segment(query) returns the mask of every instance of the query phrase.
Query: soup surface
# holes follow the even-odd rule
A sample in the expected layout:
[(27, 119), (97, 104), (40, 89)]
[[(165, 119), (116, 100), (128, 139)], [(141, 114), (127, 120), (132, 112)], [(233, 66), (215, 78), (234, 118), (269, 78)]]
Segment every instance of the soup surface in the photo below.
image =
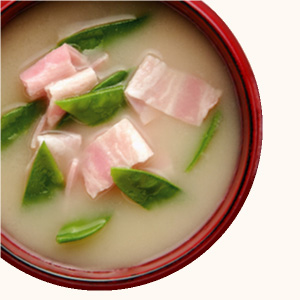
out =
[[(108, 122), (94, 127), (90, 127), (75, 123), (66, 126), (63, 130), (83, 135), (83, 149), (95, 134), (103, 132), (125, 117), (133, 123), (153, 150), (154, 156), (139, 167), (165, 177), (184, 191), (178, 195), (148, 211), (127, 198), (115, 187), (101, 194), (94, 200), (89, 197), (81, 180), (72, 190), (67, 198), (63, 191), (56, 194), (55, 198), (50, 201), (34, 205), (27, 209), (22, 209), (22, 200), (27, 181), (31, 163), (35, 153), (30, 147), (33, 132), (38, 122), (33, 125), (29, 132), (19, 138), (8, 148), (2, 151), (1, 187), (1, 229), (30, 250), (48, 259), (64, 264), (87, 269), (101, 270), (133, 266), (153, 259), (177, 247), (201, 228), (218, 207), (226, 193), (234, 174), (238, 160), (240, 147), (240, 126), (239, 109), (232, 82), (225, 66), (214, 49), (197, 29), (181, 16), (163, 4), (148, 2), (49, 2), (39, 4), (14, 19), (2, 29), (2, 51), (1, 102), (2, 114), (28, 101), (18, 75), (40, 57), (55, 47), (58, 40), (86, 27), (148, 13), (152, 15), (151, 20), (141, 28), (117, 40), (104, 49), (109, 55), (109, 59), (98, 73), (100, 80), (117, 70), (137, 67), (148, 53), (159, 57), (171, 67), (201, 77), (214, 87), (222, 90), (222, 96), (216, 108), (222, 112), (223, 120), (216, 134), (200, 160), (191, 172), (184, 172), (193, 157), (202, 135), (207, 128), (212, 115), (212, 110), (200, 127), (189, 125), (166, 115), (162, 115), (145, 126), (140, 121), (139, 116), (128, 106)], [(81, 216), (108, 211), (112, 212), (112, 218), (102, 230), (83, 240), (59, 245), (54, 238), (62, 225)]]

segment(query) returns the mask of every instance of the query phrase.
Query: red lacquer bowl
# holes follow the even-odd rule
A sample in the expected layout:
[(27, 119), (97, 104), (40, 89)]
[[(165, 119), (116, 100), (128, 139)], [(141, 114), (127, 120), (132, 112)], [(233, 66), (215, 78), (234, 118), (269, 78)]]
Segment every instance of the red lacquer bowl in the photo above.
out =
[[(205, 4), (199, 1), (191, 2), (175, 2), (164, 2), (183, 15), (206, 35), (219, 53), (229, 70), (234, 82), (240, 105), (242, 120), (242, 146), (239, 164), (231, 185), (226, 196), (217, 210), (205, 225), (193, 236), (189, 240), (174, 250), (159, 258), (144, 264), (130, 268), (101, 272), (87, 271), (69, 268), (46, 260), (30, 252), (14, 241), (4, 231), (0, 234), (2, 238), (1, 251), (2, 258), (14, 266), (27, 273), (40, 279), (63, 286), (81, 289), (110, 290), (132, 287), (151, 282), (166, 276), (182, 268), (200, 256), (216, 242), (226, 230), (235, 218), (244, 203), (252, 185), (257, 169), (260, 156), (262, 139), (262, 114), (258, 90), (252, 70), (246, 57), (238, 42), (224, 22)], [(2, 28), (14, 17), (36, 3), (32, 1), (1, 1)]]

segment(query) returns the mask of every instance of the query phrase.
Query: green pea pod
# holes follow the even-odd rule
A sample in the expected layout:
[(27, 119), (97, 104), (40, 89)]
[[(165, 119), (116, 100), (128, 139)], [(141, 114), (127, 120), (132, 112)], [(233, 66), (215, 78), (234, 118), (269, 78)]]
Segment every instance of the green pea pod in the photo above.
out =
[(2, 116), (1, 121), (1, 149), (3, 150), (21, 135), (27, 132), (30, 127), (39, 116), (45, 111), (46, 107), (45, 103), (42, 101), (35, 101), (19, 107), (14, 109)]
[(93, 92), (104, 88), (109, 87), (116, 85), (120, 83), (126, 79), (129, 73), (129, 71), (122, 70), (114, 73), (104, 80), (94, 87), (91, 92)]
[[(122, 82), (126, 79), (130, 72), (130, 70), (126, 71), (125, 70), (121, 70), (114, 73), (97, 85), (92, 89), (90, 93), (92, 93), (104, 88), (111, 87), (118, 84)], [(68, 113), (67, 112), (59, 122), (56, 127), (56, 129), (59, 129), (68, 124), (72, 123), (73, 119), (73, 117)]]
[(72, 123), (74, 120), (72, 116), (73, 115), (71, 115), (68, 113), (66, 113), (60, 120), (57, 124), (56, 126), (56, 130), (59, 130), (60, 129), (66, 125)]
[(109, 220), (110, 220), (111, 216), (101, 216), (99, 217), (87, 219), (82, 219), (71, 222), (63, 226), (59, 231), (56, 237), (57, 244), (58, 243), (63, 243), (70, 242), (82, 239), (87, 237), (95, 233), (105, 226)]
[(200, 144), (196, 153), (193, 159), (188, 166), (184, 172), (188, 172), (192, 170), (192, 169), (198, 161), (206, 149), (217, 130), (221, 121), (222, 117), (221, 111), (217, 111), (214, 115), (207, 130), (202, 137)]
[(39, 149), (34, 161), (29, 177), (23, 199), (23, 205), (33, 204), (48, 199), (52, 198), (56, 190), (64, 188), (64, 180), (63, 176), (56, 163), (52, 155), (45, 142), (43, 142)]
[(118, 21), (113, 23), (104, 24), (102, 27), (104, 38), (103, 42), (104, 46), (108, 45), (112, 41), (117, 38), (122, 37), (131, 32), (137, 29), (144, 24), (149, 20), (150, 16), (151, 15), (147, 14), (136, 18)]
[(99, 90), (92, 93), (85, 94), (80, 96), (67, 99), (61, 100), (55, 102), (57, 105), (80, 121), (85, 124), (92, 126), (102, 123), (108, 120), (117, 113), (117, 112), (125, 103), (124, 90), (124, 86), (118, 86)]
[(134, 169), (120, 168), (111, 168), (111, 175), (115, 184), (116, 184), (121, 191), (131, 199), (146, 209), (150, 209), (153, 205), (161, 202), (172, 197), (180, 191), (180, 188), (171, 183), (164, 178), (161, 177), (148, 172), (143, 171)]
[(97, 26), (85, 29), (74, 34), (58, 42), (57, 47), (58, 47), (66, 43), (72, 46), (82, 52), (83, 50), (88, 49), (93, 49), (102, 44), (104, 35), (103, 36), (102, 26), (100, 25), (101, 26)]
[(58, 47), (65, 43), (69, 44), (76, 48), (80, 51), (87, 49), (93, 49), (101, 45), (106, 45), (116, 37), (123, 36), (128, 33), (137, 28), (141, 25), (148, 19), (148, 15), (137, 18), (128, 19), (110, 23), (99, 25), (85, 29), (74, 34), (58, 42), (57, 47)]

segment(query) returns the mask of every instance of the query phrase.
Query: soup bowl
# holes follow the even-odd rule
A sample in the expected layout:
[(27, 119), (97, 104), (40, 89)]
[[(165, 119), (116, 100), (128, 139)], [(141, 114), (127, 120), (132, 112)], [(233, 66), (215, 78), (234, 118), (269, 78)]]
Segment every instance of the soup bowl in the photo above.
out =
[[(164, 277), (182, 268), (200, 256), (212, 246), (222, 235), (234, 220), (246, 200), (256, 174), (260, 156), (262, 140), (262, 115), (258, 89), (251, 67), (241, 47), (231, 31), (218, 15), (204, 3), (200, 1), (191, 2), (179, 1), (163, 3), (182, 15), (197, 27), (207, 38), (214, 47), (225, 64), (232, 78), (239, 103), (242, 123), (242, 142), (238, 166), (226, 195), (217, 209), (204, 226), (199, 229), (194, 235), (178, 247), (162, 256), (143, 264), (128, 268), (106, 271), (93, 271), (68, 267), (45, 259), (27, 249), (11, 237), (3, 230), (1, 234), (1, 252), (2, 258), (15, 267), (35, 277), (58, 285), (80, 289), (109, 290), (127, 288), (145, 284)], [(1, 8), (2, 28), (6, 25), (11, 19), (37, 3), (33, 1), (2, 1)]]

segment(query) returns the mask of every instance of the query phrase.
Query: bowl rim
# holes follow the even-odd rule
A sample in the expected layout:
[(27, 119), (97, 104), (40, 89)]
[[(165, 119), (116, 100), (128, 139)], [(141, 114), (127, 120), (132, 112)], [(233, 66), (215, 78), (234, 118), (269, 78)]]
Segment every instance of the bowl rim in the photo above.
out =
[[(101, 279), (98, 272), (91, 272), (90, 276), (98, 276), (98, 277), (86, 279), (86, 272), (81, 273), (77, 278), (72, 276), (73, 269), (69, 268), (67, 273), (60, 274), (61, 267), (50, 262), (42, 261), (47, 264), (36, 264), (40, 259), (37, 254), (29, 253), (26, 249), (22, 248), (8, 235), (1, 231), (1, 255), (4, 260), (24, 272), (42, 280), (62, 286), (88, 290), (110, 290), (127, 288), (149, 283), (167, 276), (184, 267), (199, 257), (215, 243), (227, 229), (236, 217), (243, 205), (248, 195), (258, 168), (262, 144), (262, 114), (259, 93), (254, 74), (245, 54), (238, 41), (228, 27), (214, 11), (202, 1), (161, 1), (186, 17), (200, 29), (214, 45), (226, 64), (232, 76), (240, 98), (245, 101), (240, 102), (243, 118), (243, 155), (240, 159), (243, 166), (239, 168), (240, 173), (235, 175), (233, 179), (239, 179), (230, 185), (231, 195), (226, 195), (227, 202), (223, 202), (207, 223), (194, 236), (172, 251), (154, 260), (132, 268), (130, 272), (124, 272), (122, 277), (118, 277), (117, 272), (99, 272), (110, 277)], [(3, 26), (15, 16), (34, 4), (37, 1), (1, 1), (1, 18), (7, 16), (2, 25)], [(32, 256), (32, 261), (26, 260), (28, 254)], [(62, 270), (66, 271), (66, 266), (62, 266)], [(131, 274), (134, 269), (134, 275)]]

